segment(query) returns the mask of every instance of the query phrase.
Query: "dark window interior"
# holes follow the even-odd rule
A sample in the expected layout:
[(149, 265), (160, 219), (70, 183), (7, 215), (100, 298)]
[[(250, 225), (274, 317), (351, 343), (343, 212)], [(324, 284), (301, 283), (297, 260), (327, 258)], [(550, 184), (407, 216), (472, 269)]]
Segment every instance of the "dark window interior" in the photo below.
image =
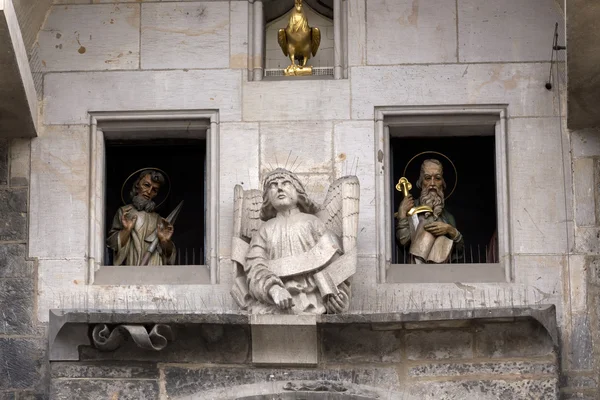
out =
[[(156, 212), (165, 218), (183, 199), (184, 205), (174, 225), (173, 240), (178, 252), (177, 265), (204, 265), (205, 199), (205, 141), (200, 139), (170, 139), (166, 140), (140, 140), (106, 141), (106, 185), (105, 189), (106, 203), (105, 227), (107, 234), (110, 229), (114, 216), (123, 203), (121, 199), (121, 188), (128, 176), (137, 170), (147, 167), (159, 168), (167, 173), (171, 182), (170, 195)], [(129, 193), (135, 179), (131, 178), (124, 192), (125, 201), (130, 202)], [(105, 265), (112, 265), (112, 250), (106, 247)], [(157, 197), (159, 203), (164, 197), (162, 190)]]
[[(458, 183), (455, 191), (446, 202), (445, 207), (455, 218), (458, 230), (462, 233), (465, 243), (464, 256), (457, 263), (476, 263), (497, 262), (497, 233), (495, 161), (495, 136), (411, 137), (390, 137), (393, 181), (391, 185), (393, 205), (392, 215), (397, 211), (403, 195), (394, 188), (401, 176), (408, 161), (419, 152), (434, 151), (442, 153), (449, 157), (455, 165), (458, 172)], [(406, 173), (407, 178), (412, 185), (411, 195), (418, 199), (421, 190), (415, 186), (419, 176), (421, 162), (426, 158), (436, 158), (442, 161), (447, 188), (445, 192), (447, 197), (454, 184), (454, 172), (448, 162), (441, 156), (430, 154), (412, 162)], [(408, 263), (408, 254), (402, 246), (397, 246), (394, 236), (392, 263), (400, 264)]]

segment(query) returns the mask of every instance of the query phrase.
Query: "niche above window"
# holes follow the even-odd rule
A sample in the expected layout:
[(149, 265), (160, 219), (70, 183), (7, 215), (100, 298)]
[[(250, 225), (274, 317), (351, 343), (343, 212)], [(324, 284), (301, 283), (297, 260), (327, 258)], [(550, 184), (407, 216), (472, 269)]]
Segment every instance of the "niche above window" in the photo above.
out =
[(249, 39), (248, 43), (249, 63), (249, 70), (248, 77), (250, 81), (306, 78), (325, 79), (340, 79), (347, 78), (347, 0), (303, 0), (303, 11), (310, 27), (318, 27), (321, 33), (321, 41), (316, 55), (309, 59), (307, 65), (312, 67), (312, 75), (300, 77), (296, 76), (284, 76), (284, 71), (291, 63), (290, 59), (284, 55), (279, 45), (277, 36), (279, 29), (286, 28), (290, 16), (294, 8), (294, 0), (249, 0)]

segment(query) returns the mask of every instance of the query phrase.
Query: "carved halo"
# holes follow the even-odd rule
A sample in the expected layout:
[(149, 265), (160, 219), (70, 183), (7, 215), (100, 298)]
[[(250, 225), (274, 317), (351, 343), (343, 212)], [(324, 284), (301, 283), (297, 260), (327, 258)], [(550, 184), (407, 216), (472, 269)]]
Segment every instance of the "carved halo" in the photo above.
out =
[(416, 158), (426, 154), (432, 154), (439, 155), (443, 157), (450, 163), (453, 168), (454, 172), (454, 184), (452, 189), (449, 194), (445, 198), (446, 201), (454, 192), (456, 188), (458, 180), (458, 174), (455, 165), (451, 160), (451, 159), (444, 154), (440, 152), (432, 151), (425, 151), (420, 153), (419, 153), (412, 157), (407, 163), (404, 169), (402, 176), (406, 176), (407, 171), (410, 165)]
[(171, 183), (169, 175), (161, 169), (153, 167), (147, 167), (143, 168), (137, 170), (130, 174), (123, 184), (121, 190), (121, 199), (124, 205), (129, 204), (125, 200), (125, 195), (124, 197), (125, 190), (130, 190), (133, 183), (132, 181), (130, 184), (130, 180), (135, 177), (137, 180), (137, 175), (141, 172), (147, 170), (153, 170), (161, 173), (165, 177), (167, 189), (166, 194), (162, 199), (160, 203), (157, 204), (156, 209), (157, 209), (166, 201), (170, 194), (171, 187)]

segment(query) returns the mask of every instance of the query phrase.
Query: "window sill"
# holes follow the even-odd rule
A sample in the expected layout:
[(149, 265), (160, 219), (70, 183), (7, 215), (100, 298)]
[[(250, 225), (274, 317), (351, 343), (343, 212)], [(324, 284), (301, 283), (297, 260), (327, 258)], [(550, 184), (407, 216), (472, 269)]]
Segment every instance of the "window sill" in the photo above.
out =
[(491, 283), (506, 282), (506, 274), (503, 265), (498, 263), (490, 263), (486, 264), (392, 264), (387, 272), (386, 283), (452, 283), (456, 282), (479, 283)]
[(210, 273), (209, 267), (204, 265), (180, 265), (176, 266), (102, 266), (95, 272), (94, 281), (94, 285), (198, 285), (211, 284)]

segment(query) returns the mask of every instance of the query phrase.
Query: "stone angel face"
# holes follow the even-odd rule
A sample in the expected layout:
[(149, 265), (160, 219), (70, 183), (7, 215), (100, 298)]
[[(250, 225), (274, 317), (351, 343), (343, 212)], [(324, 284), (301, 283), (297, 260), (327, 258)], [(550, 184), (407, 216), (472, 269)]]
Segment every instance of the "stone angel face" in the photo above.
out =
[(349, 306), (351, 293), (351, 279), (356, 270), (359, 199), (360, 188), (357, 177), (349, 176), (337, 179), (330, 187), (323, 205), (317, 204), (310, 199), (302, 183), (295, 174), (280, 167), (268, 173), (263, 182), (263, 190), (244, 190), (237, 184), (234, 191), (234, 229), (232, 241), (232, 259), (236, 267), (236, 277), (231, 293), (238, 305), (251, 313), (272, 314), (317, 314), (346, 312)]

